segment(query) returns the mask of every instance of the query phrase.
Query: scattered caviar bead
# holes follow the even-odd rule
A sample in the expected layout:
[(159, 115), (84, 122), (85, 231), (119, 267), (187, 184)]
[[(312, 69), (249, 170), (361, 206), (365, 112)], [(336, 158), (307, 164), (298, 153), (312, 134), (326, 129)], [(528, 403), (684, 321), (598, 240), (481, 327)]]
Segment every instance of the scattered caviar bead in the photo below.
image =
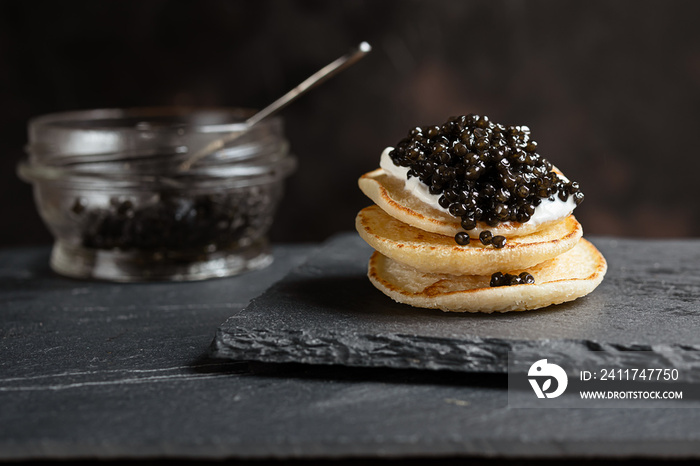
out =
[(485, 230), (480, 233), (479, 238), (481, 242), (483, 245), (487, 245), (491, 244), (493, 238), (492, 234), (490, 230)]
[(514, 275), (509, 275), (508, 285), (513, 286), (511, 285), (516, 285), (523, 284), (523, 280), (518, 276)]
[(524, 284), (534, 284), (535, 282), (534, 278), (530, 273), (524, 272), (519, 275), (507, 274), (509, 273), (504, 274), (501, 272), (497, 272), (492, 274), (490, 282), (490, 287), (506, 286), (510, 286)]
[(492, 237), (492, 243), (495, 248), (499, 249), (504, 247), (507, 241), (507, 240), (504, 236), (498, 235)]
[(470, 239), (469, 235), (465, 232), (458, 232), (455, 236), (455, 240), (457, 244), (464, 246), (464, 245), (468, 245), (470, 241)]
[(493, 287), (503, 286), (504, 276), (504, 274), (500, 272), (497, 272), (491, 275), (490, 286)]
[(577, 206), (581, 204), (583, 202), (584, 198), (584, 196), (582, 192), (577, 192), (572, 196), (574, 196), (574, 200)]

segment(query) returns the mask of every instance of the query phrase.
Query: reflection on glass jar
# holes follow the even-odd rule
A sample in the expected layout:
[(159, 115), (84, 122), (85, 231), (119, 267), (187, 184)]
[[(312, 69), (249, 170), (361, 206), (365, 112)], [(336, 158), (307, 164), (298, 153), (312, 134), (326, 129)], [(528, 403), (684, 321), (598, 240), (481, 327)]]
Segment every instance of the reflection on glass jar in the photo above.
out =
[(207, 156), (185, 171), (180, 169), (181, 163), (194, 153), (223, 136), (245, 130), (244, 120), (254, 112), (237, 109), (153, 108), (79, 111), (48, 115), (32, 120), (29, 125), (28, 158), (18, 166), (20, 176), (33, 184), (35, 198), (40, 214), (56, 239), (50, 264), (57, 273), (73, 277), (128, 281), (159, 280), (190, 280), (226, 276), (265, 266), (271, 262), (267, 237), (283, 187), (283, 180), (295, 168), (295, 159), (290, 156), (279, 117), (261, 122), (221, 149)]

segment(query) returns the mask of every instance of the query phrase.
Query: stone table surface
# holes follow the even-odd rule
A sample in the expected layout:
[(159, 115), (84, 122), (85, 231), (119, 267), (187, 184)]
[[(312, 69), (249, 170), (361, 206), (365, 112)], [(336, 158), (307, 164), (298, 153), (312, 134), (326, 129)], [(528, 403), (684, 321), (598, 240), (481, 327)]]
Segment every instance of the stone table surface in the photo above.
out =
[[(242, 362), (210, 358), (209, 347), (217, 328), (229, 317), (236, 315), (254, 298), (311, 254), (312, 246), (280, 245), (275, 250), (276, 262), (271, 268), (231, 278), (194, 283), (117, 284), (75, 281), (53, 275), (48, 268), (48, 248), (35, 248), (0, 251), (0, 460), (57, 459), (142, 459), (165, 458), (195, 459), (399, 457), (403, 456), (542, 457), (700, 457), (700, 411), (693, 409), (521, 409), (508, 407), (506, 374), (447, 371)], [(656, 249), (670, 247), (668, 256), (646, 266), (659, 273), (658, 282), (634, 281), (639, 297), (630, 295), (629, 300), (642, 299), (663, 307), (666, 292), (687, 300), (687, 309), (697, 309), (698, 288), (691, 259), (700, 246), (699, 241), (665, 242), (617, 240), (617, 247), (633, 252), (642, 264)], [(624, 279), (625, 264), (611, 262), (610, 283)], [(690, 312), (678, 332), (683, 338), (697, 319)], [(337, 298), (343, 299), (363, 285), (357, 282)], [(670, 252), (675, 247), (683, 248), (684, 254)], [(662, 343), (674, 347), (671, 337)]]

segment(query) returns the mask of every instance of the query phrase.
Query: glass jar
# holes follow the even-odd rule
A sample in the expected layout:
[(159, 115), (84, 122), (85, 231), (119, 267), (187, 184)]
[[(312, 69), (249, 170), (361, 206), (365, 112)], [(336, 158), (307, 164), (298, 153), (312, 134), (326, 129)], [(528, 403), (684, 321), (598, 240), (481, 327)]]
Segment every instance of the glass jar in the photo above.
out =
[[(170, 280), (192, 280), (226, 276), (266, 266), (272, 262), (266, 237), (283, 190), (283, 179), (295, 169), (295, 160), (289, 153), (281, 119), (270, 118), (245, 131), (245, 119), (255, 112), (238, 109), (145, 108), (90, 110), (45, 115), (29, 121), (28, 157), (17, 166), (20, 177), (32, 184), (39, 213), (55, 238), (51, 259), (52, 269), (65, 276), (121, 281)], [(234, 133), (241, 133), (238, 138), (184, 170), (180, 164), (211, 142)]]

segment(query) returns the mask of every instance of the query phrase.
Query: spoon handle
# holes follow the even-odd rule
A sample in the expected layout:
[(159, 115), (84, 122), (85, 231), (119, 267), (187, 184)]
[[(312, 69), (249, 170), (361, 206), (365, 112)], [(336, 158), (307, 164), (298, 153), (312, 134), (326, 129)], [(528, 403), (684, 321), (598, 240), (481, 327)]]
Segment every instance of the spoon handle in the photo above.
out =
[(207, 155), (222, 148), (245, 133), (254, 125), (285, 107), (294, 100), (316, 86), (355, 63), (371, 51), (371, 46), (366, 42), (361, 42), (357, 48), (335, 60), (314, 73), (294, 88), (246, 120), (244, 129), (213, 141), (184, 161), (179, 167), (179, 171), (186, 171), (195, 163)]
[(366, 42), (362, 42), (357, 48), (345, 55), (340, 57), (327, 65), (310, 76), (294, 88), (248, 119), (246, 121), (247, 126), (250, 127), (285, 107), (299, 96), (355, 63), (359, 60), (371, 50), (371, 46)]

